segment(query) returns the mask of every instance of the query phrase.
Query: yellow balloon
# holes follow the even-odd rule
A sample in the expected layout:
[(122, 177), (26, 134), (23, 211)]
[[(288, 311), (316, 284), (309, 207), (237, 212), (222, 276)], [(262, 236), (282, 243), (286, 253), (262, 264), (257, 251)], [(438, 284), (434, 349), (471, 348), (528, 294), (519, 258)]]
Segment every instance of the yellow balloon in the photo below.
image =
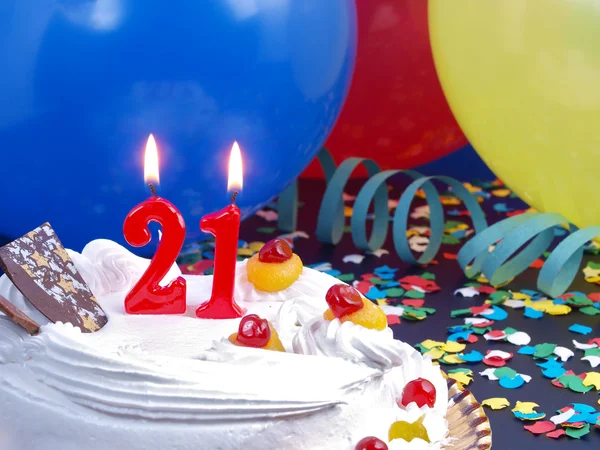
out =
[(429, 0), (429, 25), (435, 64), (445, 93), (458, 122), (476, 150), (495, 173), (524, 200), (539, 211), (559, 213), (578, 226), (600, 225), (600, 209), (597, 205), (600, 184), (597, 171), (600, 160), (600, 0)]

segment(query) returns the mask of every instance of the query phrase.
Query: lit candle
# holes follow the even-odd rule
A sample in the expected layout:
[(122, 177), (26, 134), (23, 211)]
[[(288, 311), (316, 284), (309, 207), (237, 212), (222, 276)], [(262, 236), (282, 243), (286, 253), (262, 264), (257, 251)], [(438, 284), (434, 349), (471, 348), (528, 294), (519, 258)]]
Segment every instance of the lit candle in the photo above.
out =
[(148, 228), (149, 223), (154, 221), (160, 224), (162, 228), (162, 236), (155, 254), (149, 266), (140, 279), (125, 297), (125, 311), (130, 314), (183, 314), (186, 309), (186, 283), (184, 277), (178, 277), (165, 286), (158, 285), (166, 275), (180, 253), (185, 237), (185, 225), (183, 217), (176, 207), (169, 201), (156, 195), (155, 184), (159, 183), (158, 153), (155, 140), (152, 134), (148, 138), (145, 153), (144, 179), (150, 188), (152, 196), (134, 207), (125, 219), (123, 230), (125, 238), (130, 245), (140, 247), (149, 243), (151, 239), (151, 234)]
[(201, 220), (200, 225), (201, 230), (215, 235), (214, 274), (211, 298), (196, 309), (196, 317), (210, 319), (224, 319), (237, 318), (243, 316), (243, 311), (235, 301), (233, 296), (240, 221), (241, 214), (239, 209), (235, 204), (235, 199), (243, 184), (243, 177), (241, 153), (237, 142), (235, 142), (231, 150), (229, 162), (228, 191), (233, 190), (231, 204), (219, 211), (205, 215)]

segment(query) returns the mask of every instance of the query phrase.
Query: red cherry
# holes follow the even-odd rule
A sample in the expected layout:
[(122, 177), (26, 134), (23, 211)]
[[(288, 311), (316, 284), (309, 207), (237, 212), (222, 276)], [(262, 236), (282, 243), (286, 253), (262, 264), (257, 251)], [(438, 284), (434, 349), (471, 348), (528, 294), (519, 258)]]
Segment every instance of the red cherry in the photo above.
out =
[(359, 441), (356, 446), (354, 450), (388, 450), (388, 447), (386, 443), (376, 437), (370, 436), (371, 437), (366, 437)]
[(261, 319), (257, 314), (252, 314), (245, 316), (241, 319), (238, 330), (237, 340), (244, 345), (249, 347), (264, 348), (271, 338), (271, 332), (268, 321), (265, 319)]
[(338, 318), (355, 312), (363, 308), (364, 305), (361, 294), (352, 286), (344, 284), (335, 284), (326, 292), (326, 300), (334, 316)]
[(261, 249), (258, 256), (259, 261), (266, 263), (280, 263), (284, 262), (288, 260), (292, 257), (293, 253), (292, 249), (288, 242), (284, 239), (273, 239), (265, 244)]
[(436, 390), (433, 384), (428, 380), (421, 378), (417, 378), (417, 379), (410, 381), (405, 387), (403, 391), (401, 405), (405, 407), (412, 402), (416, 402), (417, 406), (420, 407), (426, 405), (433, 409), (436, 398)]

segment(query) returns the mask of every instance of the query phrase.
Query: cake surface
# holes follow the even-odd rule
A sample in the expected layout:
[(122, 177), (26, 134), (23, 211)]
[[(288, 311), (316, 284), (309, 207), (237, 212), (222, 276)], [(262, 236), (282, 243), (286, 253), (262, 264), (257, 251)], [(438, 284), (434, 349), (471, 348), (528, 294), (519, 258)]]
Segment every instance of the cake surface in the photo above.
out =
[[(246, 277), (246, 262), (237, 264), (235, 299), (245, 311), (268, 319), (277, 331), (287, 353), (235, 346), (226, 338), (237, 330), (240, 319), (208, 320), (195, 318), (195, 308), (210, 297), (212, 276), (187, 276), (187, 312), (183, 315), (126, 315), (123, 304), (125, 295), (150, 262), (136, 256), (114, 242), (99, 239), (88, 244), (81, 253), (68, 252), (108, 317), (108, 323), (96, 333), (84, 333), (70, 324), (52, 323), (30, 305), (4, 275), (0, 280), (0, 293), (42, 326), (41, 333), (33, 337), (5, 317), (0, 315), (0, 440), (3, 450), (137, 449), (186, 450), (278, 449), (283, 450), (339, 449), (354, 450), (356, 443), (366, 436), (376, 436), (388, 443), (389, 449), (439, 449), (446, 438), (447, 386), (439, 368), (409, 345), (394, 339), (390, 328), (379, 331), (346, 322), (324, 319), (326, 291), (339, 280), (305, 267), (297, 281), (283, 291), (269, 293), (256, 290)], [(396, 405), (407, 382), (422, 377), (434, 383), (437, 393), (434, 408)], [(413, 423), (422, 415), (431, 443), (416, 439), (408, 443), (400, 438), (387, 442), (390, 425), (399, 420)], [(164, 282), (181, 274), (175, 265)]]

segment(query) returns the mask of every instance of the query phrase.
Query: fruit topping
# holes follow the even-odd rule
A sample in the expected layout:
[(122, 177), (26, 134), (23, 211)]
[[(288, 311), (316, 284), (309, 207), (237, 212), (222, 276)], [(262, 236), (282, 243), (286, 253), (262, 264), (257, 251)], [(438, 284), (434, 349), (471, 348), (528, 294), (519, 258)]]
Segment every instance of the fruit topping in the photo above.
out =
[(326, 300), (330, 308), (326, 310), (323, 316), (326, 320), (332, 320), (337, 317), (341, 322), (350, 321), (357, 325), (373, 329), (382, 330), (387, 327), (387, 317), (381, 308), (369, 300), (363, 297), (354, 287), (344, 284), (336, 284), (329, 289), (326, 295)]
[(364, 304), (362, 295), (352, 286), (345, 284), (335, 284), (326, 292), (326, 301), (335, 317), (340, 318), (355, 312), (363, 308)]
[(410, 423), (403, 421), (397, 421), (392, 424), (389, 431), (389, 441), (396, 439), (402, 439), (408, 442), (418, 438), (430, 444), (430, 441), (427, 430), (423, 424), (424, 416), (423, 414), (415, 423)]
[[(248, 260), (246, 268), (248, 280), (253, 284), (256, 289), (266, 292), (278, 292), (286, 289), (296, 281), (302, 272), (303, 266), (301, 259), (295, 254), (292, 253), (290, 258), (278, 262), (274, 260), (279, 258), (277, 251), (270, 252), (267, 248), (265, 257), (269, 262), (264, 262), (261, 258), (262, 250), (253, 256)], [(267, 243), (263, 248), (267, 247), (270, 243)], [(287, 242), (279, 240), (287, 244)]]
[(292, 248), (285, 239), (273, 239), (264, 245), (259, 252), (258, 260), (265, 263), (282, 263), (292, 258), (293, 254)]
[(266, 345), (271, 338), (271, 330), (268, 321), (265, 319), (261, 319), (257, 314), (252, 314), (243, 317), (240, 322), (238, 332), (237, 338), (244, 346), (262, 348)]
[(426, 405), (433, 409), (436, 399), (436, 390), (434, 385), (428, 380), (422, 378), (418, 378), (411, 381), (405, 386), (402, 394), (401, 405), (405, 407), (412, 402), (415, 402), (419, 408), (420, 408)]
[(356, 445), (355, 450), (388, 450), (388, 447), (386, 443), (376, 437), (370, 436), (371, 437), (366, 437), (360, 440)]
[(238, 346), (261, 348), (269, 350), (281, 351), (285, 351), (283, 346), (276, 331), (267, 320), (261, 318), (255, 314), (250, 314), (242, 318), (239, 325), (237, 333), (233, 333), (229, 338), (229, 341)]

